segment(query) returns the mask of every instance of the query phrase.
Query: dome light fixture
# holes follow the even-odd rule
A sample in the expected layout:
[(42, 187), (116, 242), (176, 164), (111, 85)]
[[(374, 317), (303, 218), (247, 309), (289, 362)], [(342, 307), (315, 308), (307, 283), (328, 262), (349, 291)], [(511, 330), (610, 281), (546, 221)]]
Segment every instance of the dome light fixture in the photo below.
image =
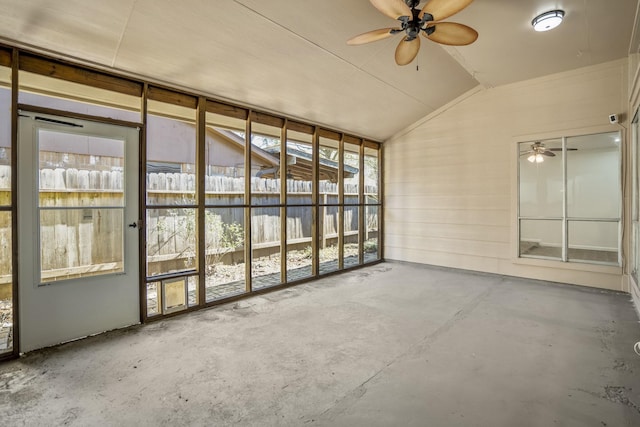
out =
[(532, 20), (532, 25), (535, 31), (541, 32), (550, 30), (557, 27), (561, 24), (565, 14), (565, 12), (561, 10), (553, 10), (539, 15)]

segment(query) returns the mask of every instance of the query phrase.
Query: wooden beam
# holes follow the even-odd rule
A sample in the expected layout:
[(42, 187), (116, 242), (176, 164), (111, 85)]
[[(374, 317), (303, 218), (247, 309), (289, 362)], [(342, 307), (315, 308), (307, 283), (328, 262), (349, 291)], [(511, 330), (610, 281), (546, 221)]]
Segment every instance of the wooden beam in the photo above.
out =
[(378, 150), (380, 149), (381, 145), (381, 144), (376, 142), (365, 140), (364, 141), (364, 146), (367, 148), (372, 148)]
[(285, 119), (275, 116), (255, 111), (252, 111), (250, 117), (252, 122), (276, 127), (281, 128), (284, 126)]
[(217, 101), (207, 100), (206, 111), (212, 113), (234, 118), (245, 120), (247, 120), (249, 115), (249, 110), (244, 108), (229, 104), (222, 103)]
[(312, 135), (314, 132), (314, 126), (299, 122), (292, 121), (288, 121), (287, 126), (288, 130), (307, 134)]
[(341, 135), (340, 133), (321, 128), (319, 129), (318, 130), (318, 136), (338, 141), (342, 140), (341, 139)]
[(344, 142), (347, 143), (355, 145), (362, 145), (362, 140), (359, 138), (352, 136), (348, 135), (344, 135)]
[(6, 48), (0, 47), (0, 65), (2, 66), (11, 67), (12, 63), (12, 50)]
[(19, 69), (24, 71), (94, 87), (134, 96), (141, 96), (143, 87), (142, 83), (89, 69), (71, 65), (25, 53), (21, 53), (19, 57)]
[(148, 91), (148, 99), (189, 108), (196, 109), (198, 103), (198, 99), (197, 97), (174, 91), (154, 86), (149, 86)]

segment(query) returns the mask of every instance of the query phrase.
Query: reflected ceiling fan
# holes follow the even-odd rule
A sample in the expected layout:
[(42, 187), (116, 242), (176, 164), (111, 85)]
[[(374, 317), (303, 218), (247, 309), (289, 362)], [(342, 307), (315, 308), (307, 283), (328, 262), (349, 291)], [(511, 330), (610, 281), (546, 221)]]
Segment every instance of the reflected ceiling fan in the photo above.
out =
[[(562, 148), (546, 148), (542, 142), (538, 141), (531, 144), (531, 149), (520, 153), (520, 157), (528, 155), (527, 161), (534, 163), (540, 163), (544, 161), (544, 156), (551, 157), (555, 157), (556, 155), (553, 151), (562, 151)], [(567, 148), (567, 151), (576, 151), (576, 148)]]
[(416, 9), (421, 0), (369, 0), (383, 14), (400, 21), (400, 27), (379, 29), (358, 35), (347, 41), (348, 45), (358, 45), (384, 39), (398, 33), (405, 33), (396, 50), (395, 58), (397, 65), (406, 65), (412, 62), (417, 55), (420, 47), (420, 34), (435, 42), (447, 45), (460, 46), (471, 44), (479, 37), (476, 30), (463, 24), (440, 21), (457, 13), (469, 5), (474, 0), (428, 0), (426, 4), (421, 10)]

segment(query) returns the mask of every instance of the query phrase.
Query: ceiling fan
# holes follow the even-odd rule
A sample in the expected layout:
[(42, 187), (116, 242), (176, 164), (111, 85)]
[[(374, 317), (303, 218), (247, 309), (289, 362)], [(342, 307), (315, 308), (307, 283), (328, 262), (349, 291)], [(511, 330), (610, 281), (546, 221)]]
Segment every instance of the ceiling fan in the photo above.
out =
[(359, 45), (384, 39), (398, 33), (405, 33), (396, 50), (395, 58), (397, 65), (406, 65), (412, 62), (417, 55), (420, 47), (420, 34), (435, 42), (447, 45), (459, 46), (471, 44), (478, 38), (478, 33), (472, 28), (462, 24), (449, 22), (440, 22), (467, 7), (474, 0), (428, 0), (426, 4), (420, 11), (417, 7), (421, 0), (369, 0), (381, 13), (400, 21), (401, 27), (380, 29), (357, 35), (346, 42), (350, 45)]
[[(542, 142), (538, 141), (531, 144), (531, 149), (520, 153), (520, 156), (524, 156), (528, 155), (527, 160), (533, 163), (540, 163), (544, 161), (544, 156), (555, 157), (556, 155), (553, 151), (562, 151), (562, 148), (546, 148)], [(567, 148), (566, 151), (576, 151), (576, 148)]]

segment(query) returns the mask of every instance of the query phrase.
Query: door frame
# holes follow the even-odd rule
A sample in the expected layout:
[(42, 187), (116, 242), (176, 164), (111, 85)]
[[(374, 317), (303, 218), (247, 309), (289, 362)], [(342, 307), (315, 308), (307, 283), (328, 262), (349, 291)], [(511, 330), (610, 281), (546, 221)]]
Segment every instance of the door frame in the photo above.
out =
[[(137, 211), (138, 234), (137, 239), (137, 254), (127, 253), (130, 258), (137, 256), (137, 260), (132, 258), (129, 265), (138, 268), (138, 274), (133, 276), (138, 289), (139, 300), (137, 321), (142, 323), (142, 305), (143, 281), (141, 276), (143, 272), (142, 263), (142, 239), (144, 227), (141, 219), (143, 212), (144, 182), (143, 171), (141, 165), (142, 147), (144, 135), (143, 122), (133, 122), (54, 109), (24, 104), (18, 104), (16, 109), (18, 117), (21, 113), (52, 115), (61, 118), (81, 120), (103, 125), (112, 125), (139, 131), (137, 140), (131, 138), (131, 142), (136, 143), (137, 155), (137, 160), (134, 159), (135, 165), (124, 166), (137, 175), (137, 186), (131, 190), (137, 191), (136, 203), (134, 207)], [(19, 340), (14, 340), (14, 348), (17, 354), (24, 352), (24, 334), (19, 330), (22, 326), (18, 315), (15, 320), (14, 330), (18, 331)], [(19, 257), (19, 244), (32, 244), (28, 242), (20, 242), (21, 237), (19, 221), (19, 217), (16, 232), (14, 256)], [(14, 295), (13, 303), (20, 313), (19, 308), (22, 302), (19, 291)], [(19, 270), (15, 273), (16, 288), (22, 288), (19, 282)], [(128, 218), (124, 218), (124, 232), (128, 232), (126, 228)], [(17, 135), (20, 121), (16, 120), (16, 133)], [(16, 210), (20, 216), (18, 203)], [(16, 153), (19, 147), (19, 142), (16, 147)], [(18, 189), (21, 182), (17, 182)], [(18, 134), (15, 141), (19, 140)], [(17, 189), (16, 194), (21, 191)], [(20, 175), (18, 172), (18, 180)]]

